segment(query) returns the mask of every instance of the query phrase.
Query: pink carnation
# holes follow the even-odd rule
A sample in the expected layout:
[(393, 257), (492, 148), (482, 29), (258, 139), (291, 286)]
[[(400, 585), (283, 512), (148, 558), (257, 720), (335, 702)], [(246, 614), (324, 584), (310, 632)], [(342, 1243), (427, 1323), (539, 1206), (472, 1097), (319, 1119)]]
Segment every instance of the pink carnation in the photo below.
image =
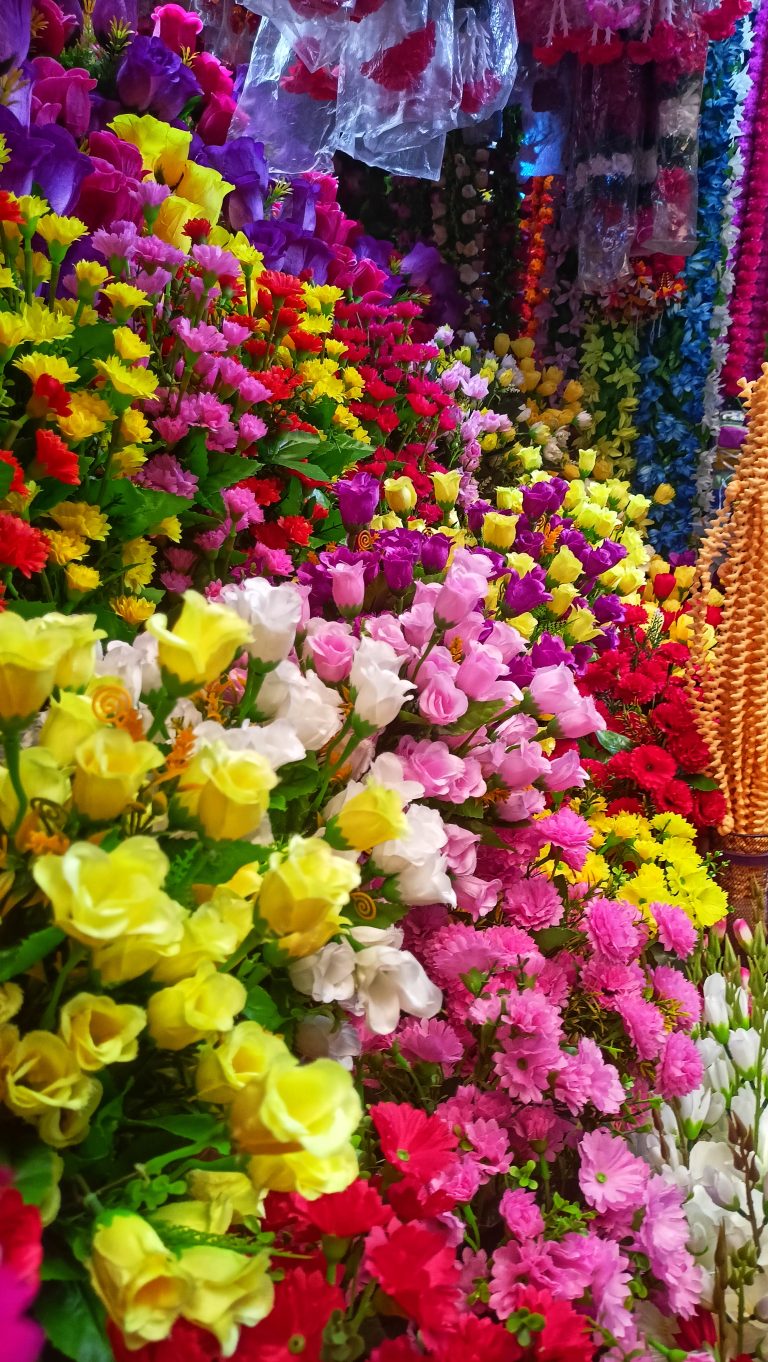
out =
[(659, 939), (664, 948), (675, 953), (682, 958), (686, 958), (694, 948), (697, 940), (696, 928), (681, 907), (659, 903), (650, 903), (649, 912), (656, 921)]
[(504, 1191), (499, 1204), (499, 1212), (510, 1234), (519, 1240), (533, 1238), (544, 1232), (544, 1221), (533, 1194), (521, 1188)]
[(608, 900), (600, 897), (594, 899), (589, 906), (586, 916), (586, 928), (588, 937), (595, 953), (617, 963), (628, 964), (639, 956), (648, 934), (642, 924), (638, 910), (630, 903)]
[(690, 1037), (680, 1032), (671, 1032), (667, 1039), (658, 1073), (658, 1083), (661, 1094), (667, 1100), (685, 1095), (697, 1088), (702, 1083), (703, 1073), (703, 1063), (697, 1047)]

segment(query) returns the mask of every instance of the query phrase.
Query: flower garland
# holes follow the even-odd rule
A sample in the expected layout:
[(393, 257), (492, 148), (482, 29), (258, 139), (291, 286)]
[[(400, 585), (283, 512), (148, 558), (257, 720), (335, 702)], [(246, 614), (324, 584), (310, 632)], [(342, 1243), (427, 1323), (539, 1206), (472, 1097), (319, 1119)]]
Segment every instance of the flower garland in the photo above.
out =
[(638, 361), (640, 342), (636, 325), (631, 322), (615, 325), (603, 317), (596, 304), (592, 304), (590, 319), (584, 329), (581, 362), (581, 377), (586, 401), (595, 418), (595, 429), (589, 440), (599, 453), (604, 477), (614, 471), (623, 477), (635, 466), (632, 451), (637, 434), (635, 414), (638, 408), (640, 379)]
[(766, 99), (768, 95), (768, 9), (763, 4), (757, 10), (748, 74), (751, 87), (744, 106), (740, 147), (743, 171), (736, 213), (736, 223), (739, 233), (732, 263), (734, 277), (727, 356), (723, 369), (723, 389), (731, 397), (737, 396), (740, 377), (752, 380), (758, 376), (764, 350), (765, 324), (764, 307), (768, 285), (768, 253), (765, 246), (768, 233), (768, 142), (766, 138)]
[(731, 309), (730, 305), (736, 279), (732, 267), (734, 248), (739, 237), (736, 219), (738, 194), (745, 167), (742, 145), (737, 136), (751, 88), (747, 59), (754, 40), (754, 17), (748, 14), (740, 27), (742, 46), (742, 59), (731, 79), (736, 98), (729, 131), (732, 140), (729, 169), (729, 180), (722, 209), (720, 292), (713, 311), (711, 329), (713, 338), (712, 363), (705, 386), (703, 423), (707, 436), (701, 452), (697, 481), (695, 530), (701, 534), (707, 517), (713, 506), (715, 473), (725, 376), (724, 371), (728, 349), (726, 338), (730, 321)]
[(737, 97), (732, 78), (743, 60), (743, 36), (740, 28), (726, 41), (709, 47), (700, 129), (698, 249), (689, 257), (685, 272), (687, 294), (681, 306), (665, 313), (656, 325), (642, 333), (638, 371), (641, 382), (636, 421), (640, 433), (635, 446), (638, 488), (652, 495), (659, 484), (674, 485), (674, 498), (663, 502), (654, 519), (653, 541), (662, 553), (685, 546), (691, 533), (699, 457), (705, 413), (705, 386), (712, 363), (713, 320), (720, 296), (723, 267), (723, 207), (730, 178), (730, 127)]

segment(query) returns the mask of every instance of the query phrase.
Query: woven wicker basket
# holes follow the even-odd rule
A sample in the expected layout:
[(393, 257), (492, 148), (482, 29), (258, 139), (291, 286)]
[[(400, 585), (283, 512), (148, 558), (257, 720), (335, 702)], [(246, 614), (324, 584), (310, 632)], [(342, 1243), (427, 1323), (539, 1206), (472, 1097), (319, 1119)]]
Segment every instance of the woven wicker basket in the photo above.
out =
[(733, 833), (723, 836), (720, 841), (720, 848), (726, 858), (719, 879), (729, 898), (729, 912), (732, 917), (743, 917), (752, 927), (761, 917), (765, 922), (768, 903), (768, 834), (753, 835)]

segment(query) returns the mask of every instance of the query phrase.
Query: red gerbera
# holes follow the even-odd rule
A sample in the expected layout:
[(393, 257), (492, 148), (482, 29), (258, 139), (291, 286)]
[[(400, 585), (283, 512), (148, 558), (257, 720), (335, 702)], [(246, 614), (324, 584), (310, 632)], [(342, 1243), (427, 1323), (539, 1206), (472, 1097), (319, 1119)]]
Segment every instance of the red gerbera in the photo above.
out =
[(391, 1214), (375, 1187), (363, 1179), (357, 1179), (343, 1192), (324, 1195), (310, 1202), (299, 1197), (295, 1198), (297, 1206), (308, 1221), (324, 1234), (345, 1238), (365, 1233), (389, 1219)]
[(18, 493), (22, 495), (29, 494), (24, 481), (24, 473), (18, 461), (10, 451), (0, 450), (0, 461), (12, 469), (12, 480), (6, 491), (5, 496), (9, 492)]
[(450, 1128), (437, 1115), (428, 1115), (423, 1111), (406, 1104), (386, 1102), (375, 1105), (369, 1110), (379, 1137), (382, 1152), (386, 1160), (408, 1178), (428, 1182), (451, 1163), (457, 1140)]
[(55, 432), (45, 429), (39, 429), (35, 432), (36, 450), (36, 458), (44, 476), (52, 477), (63, 483), (78, 486), (80, 482), (78, 457)]
[(346, 1310), (344, 1295), (337, 1286), (330, 1285), (320, 1271), (308, 1272), (301, 1266), (287, 1272), (283, 1281), (276, 1285), (274, 1306), (268, 1317), (255, 1327), (242, 1329), (233, 1362), (292, 1362), (298, 1354), (304, 1362), (320, 1362), (324, 1331), (333, 1312)]
[(274, 298), (286, 299), (290, 298), (292, 306), (303, 306), (303, 299), (300, 282), (295, 276), (282, 272), (270, 270), (264, 270), (258, 277), (258, 285), (260, 289), (266, 289)]
[(220, 1362), (220, 1346), (215, 1335), (180, 1318), (174, 1325), (169, 1337), (158, 1342), (148, 1343), (139, 1349), (128, 1349), (119, 1330), (110, 1320), (107, 1324), (107, 1331), (115, 1362), (178, 1362), (183, 1358), (185, 1362)]
[(16, 516), (9, 513), (0, 512), (0, 564), (16, 568), (27, 578), (43, 569), (49, 555), (49, 546), (48, 541), (42, 532)]
[(631, 774), (643, 788), (653, 791), (663, 788), (676, 774), (676, 764), (673, 758), (660, 747), (654, 744), (643, 744), (629, 754), (629, 765)]

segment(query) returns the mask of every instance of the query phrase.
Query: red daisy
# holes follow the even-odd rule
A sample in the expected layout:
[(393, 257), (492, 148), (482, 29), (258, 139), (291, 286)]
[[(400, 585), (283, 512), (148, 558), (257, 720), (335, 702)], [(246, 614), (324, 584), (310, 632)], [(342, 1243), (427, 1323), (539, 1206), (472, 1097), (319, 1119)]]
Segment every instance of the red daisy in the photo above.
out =
[(285, 1278), (276, 1286), (274, 1306), (266, 1319), (254, 1327), (242, 1329), (233, 1362), (292, 1362), (298, 1354), (304, 1362), (320, 1362), (324, 1331), (334, 1311), (345, 1312), (345, 1297), (337, 1286), (329, 1284), (320, 1271), (307, 1272), (302, 1266), (287, 1271)]
[(643, 744), (629, 754), (629, 765), (631, 774), (643, 788), (653, 791), (661, 789), (669, 782), (673, 780), (677, 769), (675, 760), (662, 748), (654, 744)]

